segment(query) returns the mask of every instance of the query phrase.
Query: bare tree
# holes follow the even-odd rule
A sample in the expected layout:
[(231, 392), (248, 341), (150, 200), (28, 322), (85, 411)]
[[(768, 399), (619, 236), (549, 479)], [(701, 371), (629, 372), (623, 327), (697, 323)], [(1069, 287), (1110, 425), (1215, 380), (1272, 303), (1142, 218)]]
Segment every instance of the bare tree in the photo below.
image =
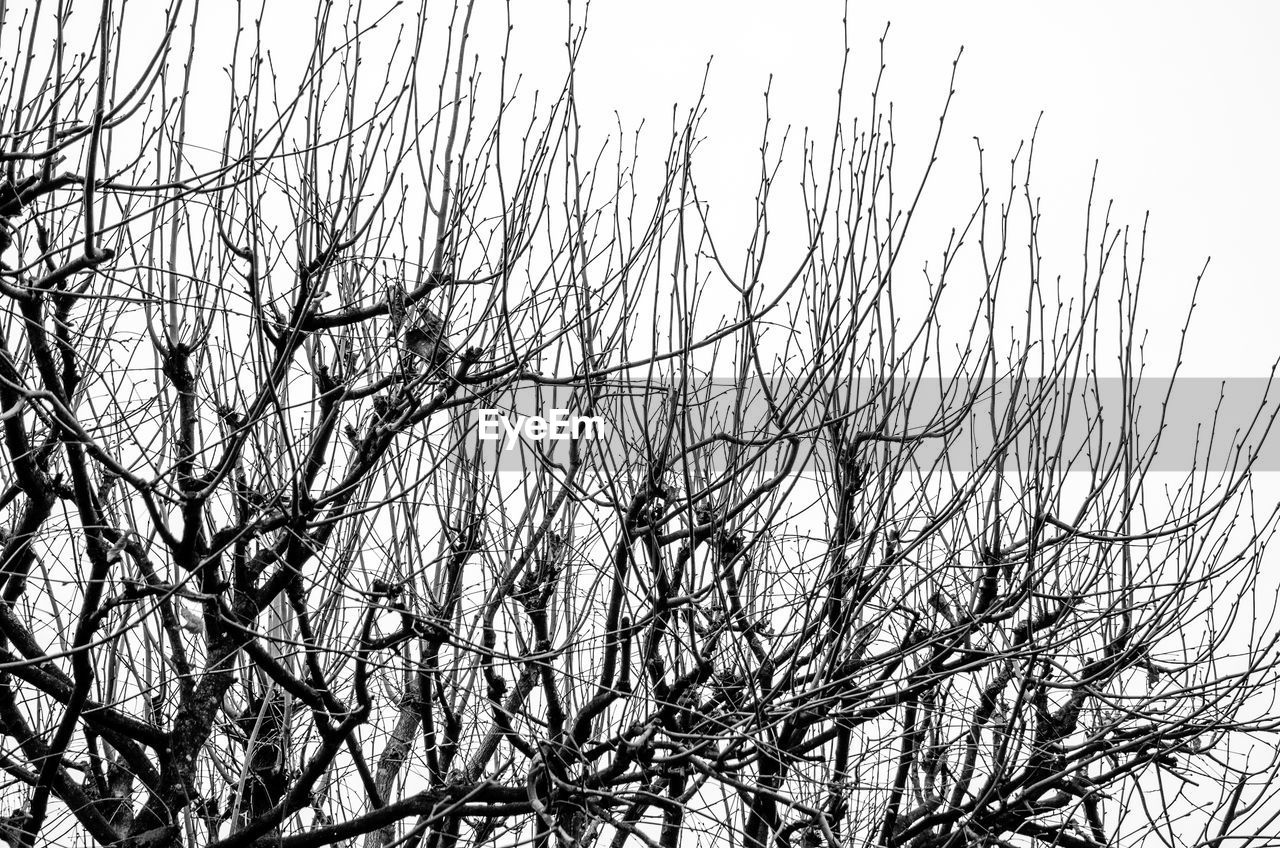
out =
[[(585, 137), (578, 122), (573, 73), (584, 29), (570, 25), (564, 88), (522, 97), (505, 57), (475, 58), (473, 3), (444, 11), (325, 3), (288, 13), (302, 63), (268, 55), (275, 37), (251, 8), (176, 2), (167, 11), (109, 0), (84, 12), (66, 1), (0, 6), (0, 420), (4, 434), (0, 595), (0, 765), (9, 777), (1, 836), (12, 845), (392, 846), (654, 844), (960, 846), (1040, 843), (1076, 848), (1145, 843), (1222, 846), (1267, 831), (1278, 762), (1266, 697), (1276, 683), (1274, 607), (1258, 577), (1276, 513), (1255, 507), (1249, 476), (1271, 419), (1263, 407), (1224, 443), (1212, 406), (1176, 485), (1153, 483), (1175, 384), (1148, 405), (1139, 312), (1145, 235), (1092, 213), (1079, 266), (1043, 269), (1029, 145), (993, 183), (980, 146), (975, 204), (928, 263), (909, 237), (944, 136), (945, 107), (927, 160), (903, 166), (877, 92), (860, 119), (792, 148), (765, 120), (752, 236), (741, 253), (722, 252), (695, 177), (702, 102), (673, 123), (657, 181), (645, 183), (629, 136)], [(481, 410), (545, 411), (555, 405), (603, 426), (512, 448), (480, 438)], [(778, 258), (770, 215), (801, 223), (801, 249)], [(1097, 377), (1100, 360), (1120, 362), (1119, 378)]]

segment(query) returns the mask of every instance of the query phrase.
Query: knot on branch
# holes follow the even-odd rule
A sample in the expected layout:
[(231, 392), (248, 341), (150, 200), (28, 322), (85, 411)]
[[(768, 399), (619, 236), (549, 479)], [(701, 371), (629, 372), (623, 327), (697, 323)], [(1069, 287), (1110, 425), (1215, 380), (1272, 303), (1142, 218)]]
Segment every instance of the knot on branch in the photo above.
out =
[(530, 612), (540, 611), (545, 609), (563, 568), (564, 555), (567, 549), (566, 541), (558, 531), (552, 529), (546, 534), (542, 554), (534, 557), (535, 566), (528, 570), (519, 585), (513, 589), (512, 596), (517, 600)]
[(415, 634), (431, 643), (440, 644), (448, 641), (451, 631), (446, 620), (442, 609), (435, 603), (429, 602), (426, 605), (426, 611), (422, 614), (411, 614), (411, 629)]
[(450, 550), (457, 555), (474, 552), (478, 549), (483, 538), (485, 526), (482, 516), (478, 512), (464, 525), (445, 524), (443, 528), (446, 532)]
[(369, 593), (373, 597), (386, 597), (390, 599), (398, 598), (403, 593), (403, 583), (394, 583), (380, 579), (375, 578), (371, 583)]
[(244, 417), (232, 407), (224, 403), (218, 403), (215, 408), (215, 412), (220, 421), (222, 421), (228, 429), (237, 430), (243, 427), (245, 423)]
[(715, 532), (712, 542), (722, 563), (732, 560), (744, 551), (746, 547), (746, 541), (744, 535), (740, 532), (731, 533), (723, 530)]
[(20, 198), (16, 189), (12, 181), (6, 177), (0, 180), (0, 216), (8, 217), (16, 213), (16, 210), (20, 208)]
[(561, 564), (556, 560), (547, 558), (539, 560), (536, 568), (528, 572), (520, 583), (512, 592), (512, 597), (522, 604), (528, 612), (540, 612), (546, 608), (561, 571)]
[(164, 350), (161, 363), (163, 373), (179, 391), (188, 392), (193, 388), (194, 378), (189, 368), (189, 364), (193, 349), (188, 343), (178, 342), (171, 345)]

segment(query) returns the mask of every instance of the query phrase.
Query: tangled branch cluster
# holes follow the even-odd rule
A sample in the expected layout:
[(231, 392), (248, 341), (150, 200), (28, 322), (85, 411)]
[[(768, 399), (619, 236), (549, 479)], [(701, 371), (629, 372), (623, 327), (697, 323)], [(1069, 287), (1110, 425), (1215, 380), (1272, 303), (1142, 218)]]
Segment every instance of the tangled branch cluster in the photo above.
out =
[[(1094, 848), (1160, 836), (1171, 844), (1212, 846), (1266, 824), (1266, 790), (1279, 767), (1263, 696), (1276, 683), (1275, 624), (1251, 606), (1275, 514), (1254, 511), (1248, 474), (1270, 420), (1261, 409), (1218, 475), (1205, 470), (1222, 443), (1207, 432), (1193, 474), (1162, 490), (1151, 479), (1166, 407), (1140, 409), (1142, 233), (1091, 219), (1078, 291), (1042, 269), (1029, 148), (1012, 159), (1007, 185), (989, 183), (923, 274), (907, 246), (946, 124), (910, 187), (876, 94), (868, 117), (784, 157), (767, 122), (748, 246), (733, 258), (719, 250), (695, 176), (702, 103), (674, 125), (653, 193), (622, 134), (592, 154), (578, 122), (572, 72), (583, 34), (572, 31), (565, 88), (531, 105), (469, 63), (474, 9), (364, 11), (322, 2), (300, 66), (268, 59), (272, 33), (246, 11), (222, 48), (201, 44), (209, 15), (178, 2), (155, 32), (110, 1), (102, 13), (0, 10), (0, 424), (0, 730), (7, 810), (0, 834), (11, 845), (193, 846), (723, 844), (946, 848), (1027, 843)], [(607, 423), (608, 435), (500, 452), (477, 437), (475, 411), (553, 397)], [(781, 210), (804, 224), (800, 250), (777, 257), (769, 217)], [(1099, 357), (1121, 362), (1121, 405), (1103, 417)], [(794, 196), (778, 200), (783, 161), (802, 176)]]

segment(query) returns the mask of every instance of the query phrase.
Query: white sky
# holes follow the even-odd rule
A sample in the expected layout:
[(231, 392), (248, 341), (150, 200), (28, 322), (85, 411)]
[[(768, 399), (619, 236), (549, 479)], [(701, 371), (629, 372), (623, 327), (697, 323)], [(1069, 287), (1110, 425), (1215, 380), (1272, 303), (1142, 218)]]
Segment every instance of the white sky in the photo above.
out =
[[(1075, 3), (1068, 5), (1014, 3), (854, 3), (850, 13), (852, 114), (864, 113), (875, 67), (876, 42), (891, 12), (886, 93), (894, 102), (902, 153), (930, 135), (946, 90), (951, 59), (965, 46), (932, 208), (961, 208), (977, 200), (973, 135), (981, 134), (991, 172), (1009, 158), (1044, 110), (1036, 151), (1036, 183), (1043, 201), (1046, 266), (1078, 277), (1082, 216), (1093, 160), (1101, 159), (1098, 198), (1116, 200), (1114, 219), (1140, 225), (1144, 211), (1152, 211), (1147, 253), (1146, 318), (1171, 344), (1204, 257), (1212, 259), (1183, 374), (1218, 377), (1263, 376), (1280, 350), (1272, 325), (1280, 303), (1275, 245), (1280, 226), (1280, 166), (1274, 152), (1280, 132), (1280, 3)], [(820, 128), (830, 126), (842, 47), (841, 3), (752, 0), (651, 0), (593, 4), (577, 87), (586, 131), (610, 132), (615, 109), (629, 128), (644, 118), (656, 144), (664, 144), (673, 102), (693, 103), (709, 56), (712, 63), (700, 185), (715, 210), (749, 202), (754, 193), (764, 86), (772, 72), (775, 124)], [(564, 3), (515, 2), (513, 63), (532, 77), (550, 83), (564, 68)], [(481, 4), (482, 24), (501, 27), (501, 6)], [(1151, 373), (1169, 373), (1173, 362), (1151, 362)]]
[[(1138, 226), (1150, 210), (1144, 317), (1155, 335), (1149, 348), (1148, 373), (1171, 374), (1177, 335), (1198, 269), (1212, 256), (1182, 374), (1209, 377), (1265, 376), (1280, 350), (1272, 319), (1280, 310), (1280, 272), (1272, 251), (1280, 228), (1280, 161), (1273, 153), (1280, 136), (1280, 3), (1085, 2), (1068, 5), (1014, 2), (881, 2), (851, 2), (846, 119), (865, 114), (877, 63), (877, 40), (891, 16), (884, 95), (893, 102), (902, 176), (913, 176), (922, 164), (945, 96), (952, 58), (964, 46), (952, 110), (914, 247), (936, 258), (950, 226), (964, 219), (978, 198), (974, 136), (982, 136), (991, 183), (1005, 177), (1005, 164), (1042, 112), (1034, 181), (1044, 216), (1041, 233), (1047, 276), (1078, 279), (1089, 174), (1100, 159), (1097, 199), (1116, 201), (1112, 221)], [(832, 122), (843, 46), (842, 3), (811, 0), (596, 0), (587, 13), (589, 30), (576, 83), (585, 149), (607, 140), (620, 123), (630, 132), (644, 120), (649, 165), (664, 152), (674, 103), (692, 106), (713, 56), (696, 173), (723, 250), (748, 222), (756, 185), (764, 90), (772, 73), (774, 129), (793, 126), (792, 154), (804, 126), (825, 139)], [(553, 95), (565, 78), (568, 3), (561, 0), (477, 0), (470, 38), (483, 76), (495, 82), (509, 7), (512, 20), (510, 75), (523, 74), (522, 97), (539, 87)], [(268, 2), (264, 32), (272, 53), (303, 58), (312, 46), (291, 2)], [(196, 72), (219, 91), (233, 22), (222, 7), (205, 5), (200, 18), (207, 37), (227, 48), (198, 50)], [(222, 132), (221, 94), (205, 128), (195, 113), (190, 133), (216, 147)], [(130, 0), (129, 15), (161, 22), (164, 0)], [(429, 0), (430, 31), (443, 34), (453, 4)], [(390, 5), (392, 0), (367, 0), (367, 16)], [(574, 0), (571, 15), (580, 22), (587, 7)], [(432, 67), (439, 51), (426, 51)]]

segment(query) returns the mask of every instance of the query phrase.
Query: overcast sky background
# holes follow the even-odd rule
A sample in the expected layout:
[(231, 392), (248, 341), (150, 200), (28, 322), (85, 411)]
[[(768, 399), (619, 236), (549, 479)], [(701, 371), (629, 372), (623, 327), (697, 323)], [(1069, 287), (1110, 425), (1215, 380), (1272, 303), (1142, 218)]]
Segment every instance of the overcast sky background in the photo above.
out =
[[(963, 225), (979, 197), (975, 136), (981, 137), (993, 192), (1007, 179), (1007, 161), (1038, 124), (1033, 185), (1040, 202), (1044, 278), (1078, 285), (1090, 177), (1098, 161), (1095, 225), (1112, 199), (1112, 222), (1140, 226), (1150, 211), (1141, 321), (1153, 334), (1146, 348), (1147, 375), (1172, 374), (1180, 332), (1199, 269), (1211, 257), (1180, 374), (1223, 379), (1265, 376), (1280, 353), (1280, 335), (1272, 328), (1280, 306), (1275, 237), (1280, 231), (1280, 162), (1274, 154), (1280, 135), (1280, 4), (1256, 2), (1204, 6), (1174, 2), (1079, 3), (1066, 7), (1008, 2), (851, 2), (847, 29), (842, 2), (767, 2), (763, 0), (598, 0), (592, 5), (562, 0), (476, 0), (468, 49), (488, 87), (477, 110), (487, 130), (510, 13), (508, 84), (521, 75), (520, 100), (526, 107), (539, 88), (543, 113), (567, 77), (569, 20), (588, 25), (575, 79), (584, 162), (623, 128), (627, 136), (644, 122), (640, 167), (660, 168), (671, 130), (673, 103), (687, 109), (696, 101), (711, 62), (694, 172), (722, 254), (731, 257), (749, 233), (758, 178), (764, 90), (770, 84), (774, 144), (790, 125), (790, 162), (806, 127), (821, 146), (830, 142), (846, 34), (850, 51), (844, 121), (866, 116), (879, 62), (879, 39), (890, 21), (881, 107), (893, 103), (898, 185), (909, 194), (927, 159), (956, 54), (964, 47), (947, 125), (908, 258), (895, 272), (895, 285), (921, 285), (921, 262), (937, 263), (951, 226)], [(202, 42), (193, 73), (200, 83), (187, 139), (216, 153), (225, 130), (225, 78), (235, 19), (206, 4), (201, 11)], [(264, 45), (281, 68), (302, 69), (315, 45), (312, 25), (291, 3), (265, 4)], [(803, 254), (804, 212), (794, 200), (795, 168), (771, 213), (777, 277), (764, 280), (767, 291), (784, 281)], [(428, 31), (436, 41), (423, 49), (433, 89), (454, 4), (430, 0)], [(411, 3), (370, 36), (365, 61), (384, 56), (415, 13)], [(940, 322), (964, 346), (973, 307), (949, 294)], [(151, 30), (152, 44), (164, 19), (162, 0), (128, 3), (130, 26)], [(706, 297), (704, 311), (736, 308), (732, 292), (719, 281), (725, 296)], [(367, 0), (365, 20), (378, 18), (394, 0)], [(1114, 358), (1098, 363), (1099, 373), (1114, 377), (1119, 366)], [(243, 22), (250, 26), (258, 3), (246, 2)], [(185, 58), (185, 30), (178, 35), (176, 62)], [(332, 16), (341, 21), (350, 6), (338, 1)], [(638, 187), (642, 197), (656, 194), (656, 182)], [(1025, 277), (1025, 258), (1011, 247)]]
[[(1006, 162), (1044, 113), (1037, 142), (1035, 186), (1042, 199), (1045, 268), (1078, 275), (1084, 207), (1095, 159), (1100, 160), (1097, 198), (1116, 202), (1113, 220), (1139, 224), (1150, 209), (1146, 278), (1146, 317), (1156, 333), (1174, 341), (1199, 267), (1212, 256), (1183, 374), (1210, 377), (1264, 376), (1280, 350), (1273, 324), (1280, 302), (1275, 246), (1280, 226), (1280, 165), (1274, 153), (1280, 133), (1280, 4), (1256, 2), (1215, 4), (1086, 2), (1067, 5), (1018, 3), (854, 3), (850, 10), (850, 115), (864, 113), (876, 66), (878, 39), (888, 20), (886, 92), (894, 104), (900, 146), (905, 154), (930, 139), (956, 51), (965, 47), (933, 194), (926, 196), (936, 210), (969, 208), (977, 196), (974, 135), (981, 136), (990, 164)], [(708, 58), (712, 58), (699, 173), (701, 191), (719, 210), (750, 202), (755, 190), (763, 91), (772, 73), (775, 125), (830, 127), (844, 39), (841, 3), (704, 0), (653, 0), (644, 3), (598, 2), (591, 6), (578, 80), (579, 105), (587, 135), (613, 130), (616, 111), (628, 129), (644, 118), (656, 143), (664, 144), (673, 104), (695, 101)], [(513, 64), (533, 82), (552, 84), (564, 67), (565, 5), (557, 2), (513, 3)], [(477, 44), (504, 24), (502, 6), (480, 3)], [(1147, 365), (1152, 374), (1168, 374), (1174, 363), (1155, 359)]]
[[(1275, 245), (1280, 228), (1280, 160), (1273, 154), (1280, 137), (1280, 3), (1084, 2), (1067, 5), (1014, 2), (881, 2), (850, 2), (845, 124), (867, 113), (878, 62), (878, 40), (890, 20), (882, 104), (893, 101), (900, 176), (913, 177), (925, 163), (957, 50), (964, 47), (946, 131), (914, 247), (937, 260), (950, 226), (962, 222), (979, 198), (974, 135), (982, 137), (991, 184), (1003, 179), (1007, 161), (1040, 120), (1033, 185), (1041, 201), (1045, 274), (1078, 280), (1089, 176), (1098, 160), (1098, 210), (1114, 199), (1113, 222), (1140, 225), (1150, 210), (1143, 317), (1158, 336), (1150, 347), (1149, 374), (1167, 375), (1197, 272), (1211, 258), (1182, 374), (1207, 377), (1265, 376), (1280, 353), (1280, 335), (1271, 328), (1280, 303)], [(521, 96), (526, 104), (536, 88), (553, 97), (566, 79), (568, 19), (588, 24), (575, 82), (584, 149), (594, 151), (621, 127), (628, 133), (645, 122), (642, 164), (660, 167), (675, 105), (692, 106), (712, 58), (695, 173), (722, 246), (749, 225), (758, 176), (764, 90), (771, 80), (775, 139), (790, 124), (793, 159), (803, 128), (829, 141), (845, 37), (842, 2), (743, 0), (598, 0), (589, 6), (576, 0), (477, 0), (468, 49), (490, 85), (496, 83), (509, 13), (512, 25), (508, 77), (522, 76)], [(226, 48), (197, 50), (195, 73), (215, 91), (216, 109), (192, 114), (192, 137), (216, 149), (223, 131), (222, 92), (235, 16), (206, 5), (199, 14), (207, 37)], [(299, 68), (313, 47), (310, 20), (300, 21), (292, 3), (266, 3), (264, 39), (275, 59), (290, 55)], [(162, 24), (163, 0), (144, 0), (127, 5), (132, 21)], [(430, 0), (428, 31), (442, 40), (454, 4)], [(372, 20), (392, 3), (371, 1), (364, 13)], [(442, 42), (423, 52), (434, 73)], [(348, 3), (334, 4), (339, 20)]]

